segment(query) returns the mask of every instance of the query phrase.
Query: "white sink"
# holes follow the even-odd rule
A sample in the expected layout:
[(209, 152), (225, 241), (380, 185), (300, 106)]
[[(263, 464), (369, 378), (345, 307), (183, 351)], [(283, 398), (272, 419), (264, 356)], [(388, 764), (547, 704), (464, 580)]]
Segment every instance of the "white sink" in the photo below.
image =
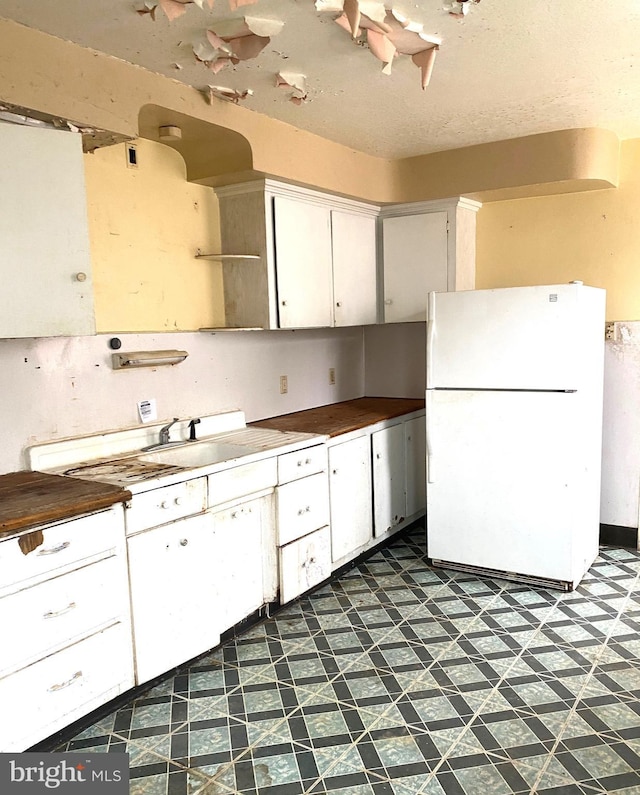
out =
[(257, 450), (248, 446), (222, 442), (202, 441), (196, 443), (178, 447), (169, 448), (146, 453), (137, 457), (140, 460), (155, 463), (163, 463), (188, 469), (200, 467), (231, 460), (257, 452)]

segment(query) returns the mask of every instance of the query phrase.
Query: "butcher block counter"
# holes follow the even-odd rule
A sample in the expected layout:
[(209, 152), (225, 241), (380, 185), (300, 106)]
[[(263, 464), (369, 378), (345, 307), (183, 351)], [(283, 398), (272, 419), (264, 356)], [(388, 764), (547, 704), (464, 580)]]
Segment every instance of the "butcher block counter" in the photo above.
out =
[(131, 493), (116, 486), (57, 475), (28, 471), (20, 471), (12, 473), (0, 475), (0, 539), (5, 538), (29, 528), (109, 507), (119, 502), (125, 502), (131, 498)]
[(363, 428), (381, 421), (391, 419), (424, 409), (425, 399), (366, 397), (278, 416), (252, 423), (253, 426), (269, 428), (282, 431), (293, 431), (323, 434), (333, 437)]

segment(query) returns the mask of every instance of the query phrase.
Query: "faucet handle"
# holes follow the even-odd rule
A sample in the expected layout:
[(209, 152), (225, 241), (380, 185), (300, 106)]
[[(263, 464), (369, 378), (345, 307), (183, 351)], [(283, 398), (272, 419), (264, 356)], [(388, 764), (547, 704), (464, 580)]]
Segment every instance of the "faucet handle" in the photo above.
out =
[(169, 433), (170, 429), (175, 423), (179, 421), (180, 418), (174, 417), (172, 422), (168, 423), (160, 429), (160, 443), (165, 444), (169, 441), (170, 437)]
[(201, 419), (195, 418), (189, 421), (189, 429), (190, 431), (189, 436), (189, 441), (197, 441), (195, 426), (201, 422)]

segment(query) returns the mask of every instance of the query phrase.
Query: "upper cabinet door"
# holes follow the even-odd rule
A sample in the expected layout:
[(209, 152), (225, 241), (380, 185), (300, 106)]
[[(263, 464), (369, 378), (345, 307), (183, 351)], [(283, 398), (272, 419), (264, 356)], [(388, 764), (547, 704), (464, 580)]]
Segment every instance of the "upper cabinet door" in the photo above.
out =
[(2, 185), (0, 192), (0, 275), (5, 286), (0, 301), (0, 337), (39, 337), (95, 334), (94, 309), (90, 265), (86, 199), (81, 134), (66, 131), (29, 127), (0, 122), (0, 170)]
[(376, 217), (334, 210), (331, 214), (332, 228), (334, 302), (334, 314), (335, 326), (346, 326), (375, 324), (377, 312), (376, 255)]
[(428, 291), (446, 291), (448, 283), (448, 244), (447, 227), (448, 213), (443, 211), (384, 218), (382, 219), (384, 280), (384, 322), (426, 321), (426, 304)]
[(280, 328), (323, 327), (332, 326), (332, 305), (333, 301), (332, 272), (331, 216), (329, 207), (285, 197), (274, 196), (274, 224), (279, 323)]

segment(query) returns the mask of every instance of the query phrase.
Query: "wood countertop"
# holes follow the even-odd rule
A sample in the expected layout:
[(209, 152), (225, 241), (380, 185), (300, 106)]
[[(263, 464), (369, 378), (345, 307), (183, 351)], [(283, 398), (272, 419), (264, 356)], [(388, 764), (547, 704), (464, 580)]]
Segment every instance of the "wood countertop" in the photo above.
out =
[(332, 437), (360, 429), (384, 420), (390, 419), (423, 409), (425, 405), (425, 399), (363, 397), (357, 399), (292, 413), (254, 422), (252, 426), (269, 428), (282, 431), (293, 431), (323, 434)]
[(0, 539), (6, 538), (20, 531), (43, 524), (76, 516), (84, 513), (109, 507), (117, 502), (124, 502), (131, 498), (131, 493), (116, 486), (58, 475), (28, 471), (27, 470), (0, 475)]

